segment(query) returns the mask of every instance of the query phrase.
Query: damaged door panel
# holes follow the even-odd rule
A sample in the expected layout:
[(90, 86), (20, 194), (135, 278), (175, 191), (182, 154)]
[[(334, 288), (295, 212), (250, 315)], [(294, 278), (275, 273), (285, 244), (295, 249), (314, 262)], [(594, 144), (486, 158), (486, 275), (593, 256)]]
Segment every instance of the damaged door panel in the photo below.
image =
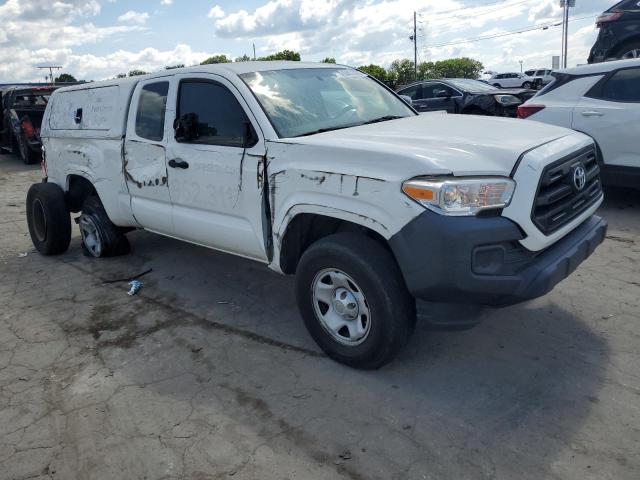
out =
[(139, 224), (151, 230), (168, 234), (173, 233), (173, 225), (171, 215), (171, 201), (169, 188), (166, 155), (167, 136), (165, 130), (166, 105), (171, 82), (165, 78), (155, 81), (143, 82), (137, 87), (132, 100), (132, 106), (129, 112), (129, 119), (124, 147), (123, 170), (130, 195), (132, 212)]

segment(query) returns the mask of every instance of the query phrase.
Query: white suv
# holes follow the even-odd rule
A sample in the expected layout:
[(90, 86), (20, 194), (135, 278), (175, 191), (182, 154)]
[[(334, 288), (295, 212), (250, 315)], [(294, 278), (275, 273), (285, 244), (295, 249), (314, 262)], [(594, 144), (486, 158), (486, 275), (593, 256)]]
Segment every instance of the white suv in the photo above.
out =
[(532, 88), (534, 85), (534, 78), (523, 74), (511, 72), (513, 73), (505, 73), (495, 74), (486, 81), (490, 84), (500, 88)]
[(571, 128), (590, 135), (596, 141), (601, 159), (602, 175), (603, 182), (608, 185), (640, 188), (640, 151), (638, 147), (637, 138), (640, 131), (640, 59), (635, 59), (596, 64), (564, 70), (555, 73), (556, 80), (519, 108), (518, 117)]
[[(257, 261), (279, 273), (296, 276), (296, 295), (301, 315), (311, 335), (332, 358), (355, 367), (376, 368), (391, 360), (409, 338), (417, 319), (430, 308), (419, 300), (506, 305), (545, 295), (588, 257), (605, 237), (606, 222), (593, 214), (602, 201), (593, 142), (588, 136), (564, 128), (532, 123), (524, 130), (519, 120), (465, 115), (420, 115), (393, 92), (364, 73), (344, 66), (295, 62), (242, 62), (171, 70), (145, 76), (86, 84), (56, 90), (47, 106), (42, 129), (45, 181), (32, 186), (27, 196), (27, 216), (32, 240), (40, 253), (50, 255), (63, 253), (69, 246), (71, 231), (70, 212), (76, 214), (86, 256), (103, 258), (128, 252), (127, 232), (136, 227)], [(578, 171), (585, 179), (559, 201), (554, 192), (570, 184)], [(456, 317), (439, 318), (439, 323), (460, 324)]]
[(534, 81), (543, 84), (541, 85), (546, 85), (552, 82), (554, 78), (552, 74), (554, 72), (550, 69), (534, 69), (525, 71), (525, 75), (534, 78)]

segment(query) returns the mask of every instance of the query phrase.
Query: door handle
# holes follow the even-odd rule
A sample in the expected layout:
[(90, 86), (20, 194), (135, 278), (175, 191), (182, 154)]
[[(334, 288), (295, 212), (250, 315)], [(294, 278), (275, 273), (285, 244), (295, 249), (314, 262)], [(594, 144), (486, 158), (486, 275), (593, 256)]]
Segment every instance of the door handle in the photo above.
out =
[(604, 116), (604, 114), (598, 111), (585, 111), (581, 112), (582, 116), (589, 117), (599, 117)]
[(172, 168), (188, 169), (189, 165), (186, 161), (178, 159), (171, 159), (168, 163), (168, 165)]

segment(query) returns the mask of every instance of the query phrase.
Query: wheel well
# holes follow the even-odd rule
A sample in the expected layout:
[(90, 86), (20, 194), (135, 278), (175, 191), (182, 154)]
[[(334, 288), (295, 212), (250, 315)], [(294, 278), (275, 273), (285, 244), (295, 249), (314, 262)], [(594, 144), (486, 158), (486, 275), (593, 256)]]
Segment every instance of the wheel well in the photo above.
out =
[(616, 58), (623, 54), (625, 49), (628, 48), (629, 45), (633, 44), (640, 43), (640, 36), (637, 36), (629, 38), (626, 39), (618, 45), (615, 51), (615, 54)]
[(70, 175), (68, 178), (68, 190), (66, 194), (66, 199), (68, 207), (71, 212), (76, 213), (80, 211), (83, 203), (86, 198), (93, 195), (97, 196), (97, 193), (92, 183), (84, 177), (77, 175)]
[(390, 250), (387, 240), (378, 233), (366, 227), (352, 222), (318, 214), (298, 214), (288, 225), (282, 240), (280, 252), (280, 267), (285, 274), (294, 274), (300, 259), (305, 251), (315, 242), (322, 238), (338, 232), (352, 232), (362, 234), (374, 239)]

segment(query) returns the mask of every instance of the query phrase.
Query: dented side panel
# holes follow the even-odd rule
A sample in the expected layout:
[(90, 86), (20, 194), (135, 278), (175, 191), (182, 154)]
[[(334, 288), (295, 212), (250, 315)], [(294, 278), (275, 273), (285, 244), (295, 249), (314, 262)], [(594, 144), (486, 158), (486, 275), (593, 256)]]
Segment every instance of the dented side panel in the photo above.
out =
[(273, 236), (274, 260), (269, 267), (280, 272), (279, 262), (281, 245), (288, 226), (295, 216), (304, 213), (318, 214), (340, 219), (364, 226), (378, 233), (384, 238), (389, 239), (407, 223), (422, 212), (423, 208), (406, 197), (401, 190), (401, 180), (366, 175), (367, 169), (361, 169), (362, 175), (354, 174), (349, 167), (366, 160), (366, 153), (354, 154), (346, 161), (338, 161), (333, 159), (344, 158), (339, 151), (315, 146), (304, 146), (280, 142), (268, 142), (268, 188)]

